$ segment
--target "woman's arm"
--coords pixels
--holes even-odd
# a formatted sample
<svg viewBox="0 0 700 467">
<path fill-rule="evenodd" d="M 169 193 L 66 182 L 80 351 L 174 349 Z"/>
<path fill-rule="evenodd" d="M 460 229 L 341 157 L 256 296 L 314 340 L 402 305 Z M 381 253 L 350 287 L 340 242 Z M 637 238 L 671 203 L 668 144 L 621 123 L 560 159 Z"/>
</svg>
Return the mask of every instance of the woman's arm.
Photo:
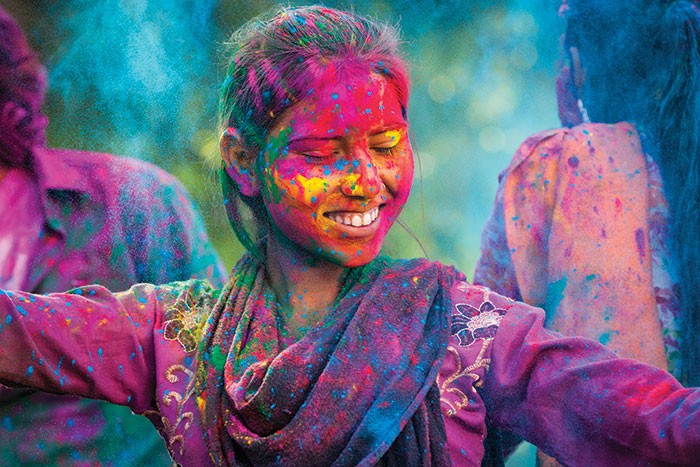
<svg viewBox="0 0 700 467">
<path fill-rule="evenodd" d="M 700 390 L 684 388 L 668 373 L 630 359 L 617 358 L 614 353 L 596 342 L 583 338 L 568 338 L 544 329 L 542 310 L 492 294 L 489 298 L 497 308 L 506 310 L 491 346 L 491 362 L 481 390 L 489 418 L 496 426 L 519 434 L 565 464 L 596 465 L 645 460 L 659 462 L 694 463 L 700 450 Z"/>
<path fill-rule="evenodd" d="M 64 293 L 41 295 L 10 291 L 0 292 L 0 382 L 10 386 L 29 387 L 49 392 L 103 399 L 117 404 L 128 405 L 136 414 L 154 408 L 156 354 L 154 345 L 162 325 L 162 313 L 191 285 L 190 281 L 162 286 L 139 284 L 124 292 L 114 294 L 100 286 L 86 286 Z"/>
</svg>

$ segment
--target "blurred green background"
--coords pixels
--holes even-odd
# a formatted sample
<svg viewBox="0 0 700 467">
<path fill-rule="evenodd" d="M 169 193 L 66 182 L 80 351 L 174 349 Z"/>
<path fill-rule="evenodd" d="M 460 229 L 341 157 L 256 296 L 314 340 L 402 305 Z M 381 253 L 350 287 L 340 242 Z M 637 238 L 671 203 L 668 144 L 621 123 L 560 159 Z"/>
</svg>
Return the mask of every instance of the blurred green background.
<svg viewBox="0 0 700 467">
<path fill-rule="evenodd" d="M 375 1 L 322 1 L 326 5 L 348 9 L 396 24 L 403 32 L 405 54 L 412 66 L 412 96 L 408 114 L 419 164 L 413 194 L 401 218 L 418 240 L 396 225 L 385 250 L 394 256 L 423 256 L 453 264 L 471 277 L 479 253 L 480 231 L 491 210 L 499 173 L 507 164 L 518 145 L 527 135 L 558 125 L 554 85 L 562 26 L 557 16 L 558 0 L 493 0 L 489 1 L 421 0 Z M 1 4 L 19 20 L 49 71 L 49 89 L 45 110 L 50 119 L 48 139 L 51 146 L 109 152 L 148 160 L 177 175 L 190 191 L 202 211 L 211 239 L 229 268 L 243 252 L 224 215 L 215 169 L 219 166 L 216 127 L 216 100 L 224 59 L 218 55 L 218 47 L 242 22 L 282 3 L 273 1 L 189 0 L 65 0 L 60 2 L 36 0 L 0 0 Z M 526 461 L 517 457 L 509 465 L 523 465 Z M 284 2 L 293 5 L 309 2 Z"/>
</svg>

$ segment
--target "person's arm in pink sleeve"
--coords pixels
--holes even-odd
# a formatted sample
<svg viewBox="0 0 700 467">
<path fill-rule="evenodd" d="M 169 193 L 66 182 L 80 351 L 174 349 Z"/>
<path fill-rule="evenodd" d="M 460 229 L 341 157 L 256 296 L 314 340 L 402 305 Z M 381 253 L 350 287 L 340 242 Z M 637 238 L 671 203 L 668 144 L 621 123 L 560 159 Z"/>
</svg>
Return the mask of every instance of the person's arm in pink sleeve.
<svg viewBox="0 0 700 467">
<path fill-rule="evenodd" d="M 575 337 L 564 337 L 543 327 L 544 314 L 541 310 L 492 294 L 491 299 L 495 306 L 507 310 L 492 342 L 490 367 L 481 390 L 490 420 L 496 427 L 517 433 L 566 465 L 604 465 L 645 460 L 657 462 L 694 463 L 700 450 L 700 390 L 684 388 L 668 373 L 630 359 L 617 358 L 613 352 L 592 340 Z"/>
<path fill-rule="evenodd" d="M 139 284 L 124 292 L 114 294 L 100 286 L 86 286 L 64 293 L 40 295 L 11 291 L 0 291 L 0 382 L 9 386 L 29 387 L 59 394 L 68 394 L 101 399 L 128 406 L 137 413 L 153 408 L 155 385 L 154 329 L 158 329 L 162 309 L 177 298 L 179 287 Z"/>
</svg>

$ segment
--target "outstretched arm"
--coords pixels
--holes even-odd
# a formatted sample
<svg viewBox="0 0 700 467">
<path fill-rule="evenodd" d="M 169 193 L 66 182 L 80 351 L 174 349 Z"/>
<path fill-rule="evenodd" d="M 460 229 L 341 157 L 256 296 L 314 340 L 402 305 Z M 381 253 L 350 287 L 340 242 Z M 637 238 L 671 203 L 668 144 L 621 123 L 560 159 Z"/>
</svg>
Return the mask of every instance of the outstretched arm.
<svg viewBox="0 0 700 467">
<path fill-rule="evenodd" d="M 101 399 L 127 406 L 139 414 L 154 407 L 156 354 L 154 350 L 155 330 L 162 329 L 162 311 L 175 302 L 188 283 L 176 283 L 164 286 L 139 284 L 124 292 L 114 294 L 100 286 L 86 286 L 64 293 L 37 295 L 21 292 L 0 291 L 0 382 L 9 386 L 29 387 L 59 394 L 68 394 Z"/>
<path fill-rule="evenodd" d="M 659 462 L 696 463 L 700 449 L 700 390 L 684 388 L 668 373 L 630 359 L 621 359 L 601 345 L 588 339 L 563 337 L 543 328 L 543 312 L 518 302 L 509 305 L 508 300 L 493 294 L 491 299 L 497 307 L 508 308 L 492 343 L 491 366 L 485 377 L 482 393 L 490 418 L 496 426 L 519 434 L 565 464 L 604 465 L 619 462 L 646 460 Z"/>
</svg>

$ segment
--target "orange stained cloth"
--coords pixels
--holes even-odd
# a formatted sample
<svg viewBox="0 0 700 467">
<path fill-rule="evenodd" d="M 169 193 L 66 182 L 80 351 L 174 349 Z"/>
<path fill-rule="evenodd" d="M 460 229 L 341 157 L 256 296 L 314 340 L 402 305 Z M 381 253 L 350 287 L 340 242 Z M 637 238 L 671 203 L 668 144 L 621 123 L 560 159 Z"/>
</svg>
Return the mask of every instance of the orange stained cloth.
<svg viewBox="0 0 700 467">
<path fill-rule="evenodd" d="M 632 357 L 661 368 L 667 369 L 667 357 L 664 345 L 664 327 L 657 307 L 672 288 L 655 287 L 654 273 L 660 272 L 668 283 L 667 257 L 655 266 L 651 247 L 661 212 L 664 239 L 667 228 L 667 208 L 661 184 L 650 180 L 650 161 L 643 151 L 638 133 L 631 124 L 621 123 L 616 125 L 592 124 L 541 133 L 526 140 L 519 148 L 510 165 L 502 174 L 494 211 L 483 233 L 482 252 L 475 275 L 475 282 L 545 309 L 547 327 L 567 335 L 582 335 L 599 341 L 625 357 Z M 665 245 L 660 253 L 665 257 Z"/>
</svg>

